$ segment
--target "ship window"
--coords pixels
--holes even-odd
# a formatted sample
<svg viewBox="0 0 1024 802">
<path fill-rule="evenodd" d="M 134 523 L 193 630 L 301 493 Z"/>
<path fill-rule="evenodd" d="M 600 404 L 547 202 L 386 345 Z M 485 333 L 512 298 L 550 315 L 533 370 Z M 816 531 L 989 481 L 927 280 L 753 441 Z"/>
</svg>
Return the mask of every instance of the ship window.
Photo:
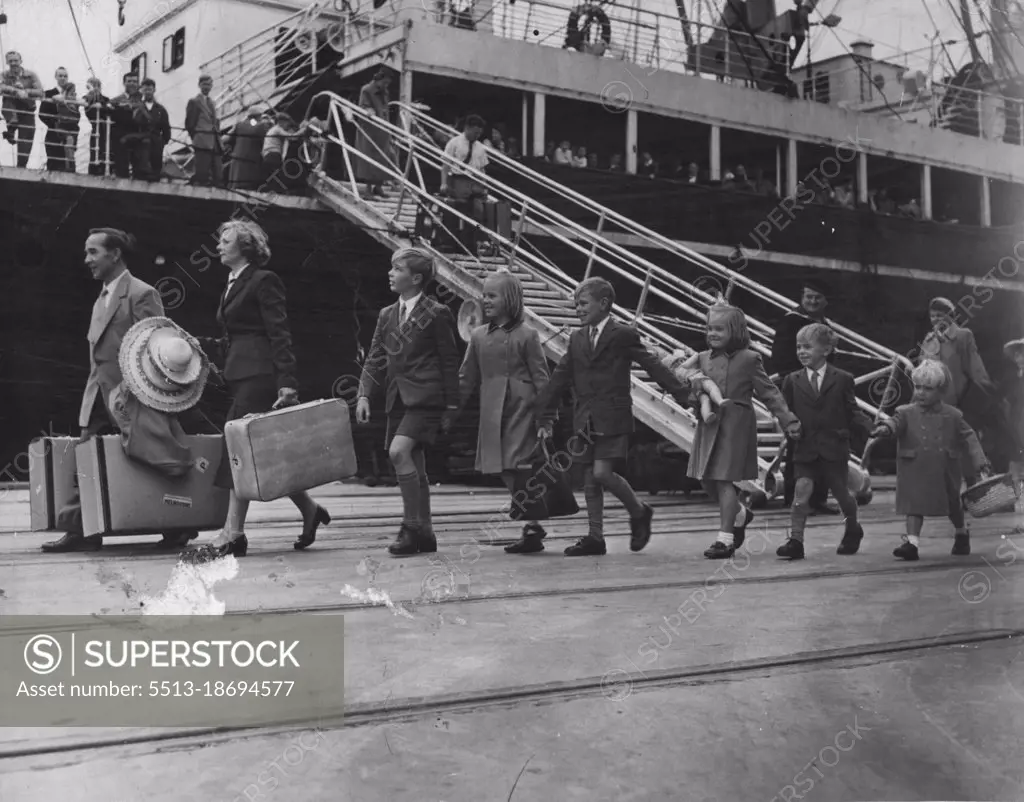
<svg viewBox="0 0 1024 802">
<path fill-rule="evenodd" d="M 144 52 L 132 59 L 130 72 L 138 75 L 140 81 L 148 77 L 147 66 L 147 54 Z"/>
<path fill-rule="evenodd" d="M 182 66 L 184 62 L 185 50 L 185 28 L 181 28 L 172 35 L 167 37 L 163 41 L 163 71 L 168 72 Z"/>
</svg>

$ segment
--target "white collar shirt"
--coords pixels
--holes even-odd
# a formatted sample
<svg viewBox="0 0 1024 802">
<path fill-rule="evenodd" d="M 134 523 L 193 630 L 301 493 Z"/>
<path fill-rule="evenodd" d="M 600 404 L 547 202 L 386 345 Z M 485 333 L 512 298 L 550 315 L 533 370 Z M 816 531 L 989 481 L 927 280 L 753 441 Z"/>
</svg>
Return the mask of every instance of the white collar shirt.
<svg viewBox="0 0 1024 802">
<path fill-rule="evenodd" d="M 471 143 L 463 133 L 451 138 L 445 148 L 445 154 L 460 165 L 449 165 L 450 174 L 456 175 L 465 173 L 464 165 L 483 171 L 489 163 L 485 145 L 478 141 Z"/>
<path fill-rule="evenodd" d="M 400 300 L 400 321 L 403 322 L 408 319 L 416 305 L 422 296 L 422 292 L 409 299 L 405 300 Z"/>
<path fill-rule="evenodd" d="M 823 382 L 827 366 L 827 364 L 816 370 L 809 367 L 806 370 L 808 380 L 812 388 L 819 390 Z M 815 382 L 815 376 L 817 376 L 817 386 Z"/>
<path fill-rule="evenodd" d="M 119 276 L 105 285 L 104 290 L 107 294 L 104 296 L 105 308 L 109 309 L 114 297 L 117 293 L 122 282 L 127 280 L 128 271 L 124 270 Z"/>
</svg>

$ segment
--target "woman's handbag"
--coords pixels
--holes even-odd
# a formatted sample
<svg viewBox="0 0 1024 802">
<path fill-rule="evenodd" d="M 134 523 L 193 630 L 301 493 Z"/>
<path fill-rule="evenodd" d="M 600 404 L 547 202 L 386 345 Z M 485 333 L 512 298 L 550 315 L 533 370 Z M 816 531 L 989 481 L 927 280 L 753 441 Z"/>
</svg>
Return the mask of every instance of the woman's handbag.
<svg viewBox="0 0 1024 802">
<path fill-rule="evenodd" d="M 539 452 L 531 468 L 517 471 L 511 500 L 510 517 L 514 520 L 536 521 L 575 515 L 579 510 L 572 488 L 570 473 L 572 465 L 572 457 L 565 451 L 550 452 L 547 438 L 541 438 Z"/>
</svg>

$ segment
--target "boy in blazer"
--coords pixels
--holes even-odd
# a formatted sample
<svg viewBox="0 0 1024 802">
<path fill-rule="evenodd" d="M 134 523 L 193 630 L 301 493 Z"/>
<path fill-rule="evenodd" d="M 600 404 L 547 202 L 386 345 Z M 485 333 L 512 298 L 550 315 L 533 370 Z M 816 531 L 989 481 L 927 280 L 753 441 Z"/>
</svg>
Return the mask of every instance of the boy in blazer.
<svg viewBox="0 0 1024 802">
<path fill-rule="evenodd" d="M 454 319 L 445 305 L 424 294 L 424 288 L 434 275 L 433 260 L 429 253 L 417 248 L 403 248 L 393 255 L 389 275 L 390 287 L 399 297 L 397 302 L 381 310 L 360 380 L 356 412 L 357 423 L 366 424 L 370 419 L 370 400 L 384 391 L 387 422 L 386 446 L 397 475 L 403 501 L 403 520 L 397 539 L 388 549 L 393 556 L 402 556 L 436 552 L 437 545 L 432 526 L 424 447 L 434 443 L 438 427 L 447 433 L 459 408 L 459 370 L 461 359 L 456 343 Z"/>
<path fill-rule="evenodd" d="M 590 278 L 579 284 L 575 294 L 577 313 L 582 325 L 570 337 L 568 350 L 554 371 L 548 384 L 538 395 L 534 407 L 538 418 L 550 417 L 550 410 L 570 386 L 574 392 L 574 428 L 587 444 L 579 454 L 569 449 L 575 462 L 585 465 L 584 488 L 590 532 L 564 551 L 567 556 L 605 555 L 606 549 L 603 533 L 603 496 L 606 488 L 624 505 L 630 514 L 631 550 L 640 552 L 650 539 L 653 508 L 639 500 L 626 480 L 614 471 L 616 460 L 626 461 L 630 436 L 634 429 L 631 390 L 631 366 L 636 362 L 666 391 L 673 394 L 682 405 L 688 403 L 688 388 L 643 345 L 635 329 L 612 320 L 610 316 L 615 300 L 614 287 L 604 278 Z M 540 428 L 539 436 L 548 437 L 549 430 L 546 424 Z"/>
<path fill-rule="evenodd" d="M 804 559 L 804 532 L 812 494 L 818 481 L 823 481 L 837 500 L 845 517 L 845 532 L 836 553 L 850 556 L 858 551 L 863 531 L 857 519 L 858 506 L 848 488 L 848 467 L 851 431 L 855 426 L 869 432 L 873 425 L 856 405 L 854 376 L 829 364 L 826 360 L 836 347 L 837 334 L 823 323 L 814 323 L 799 330 L 796 341 L 796 353 L 802 368 L 788 374 L 783 381 L 782 391 L 785 402 L 800 421 L 800 436 L 793 449 L 794 472 L 796 481 L 791 512 L 790 538 L 777 550 L 777 556 L 793 560 Z"/>
</svg>

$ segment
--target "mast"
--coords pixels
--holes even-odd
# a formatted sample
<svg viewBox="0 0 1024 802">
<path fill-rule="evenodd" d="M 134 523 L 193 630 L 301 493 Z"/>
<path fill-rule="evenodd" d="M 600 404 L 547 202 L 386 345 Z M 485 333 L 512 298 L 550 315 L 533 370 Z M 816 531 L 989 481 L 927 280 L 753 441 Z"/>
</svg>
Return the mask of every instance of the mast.
<svg viewBox="0 0 1024 802">
<path fill-rule="evenodd" d="M 683 37 L 688 49 L 693 46 L 692 35 L 690 28 L 689 21 L 685 5 L 685 0 L 676 0 L 676 6 L 682 29 Z"/>
<path fill-rule="evenodd" d="M 970 16 L 968 4 L 968 0 L 960 0 L 961 23 L 967 37 L 973 63 L 979 64 L 984 62 L 976 41 Z"/>
</svg>

